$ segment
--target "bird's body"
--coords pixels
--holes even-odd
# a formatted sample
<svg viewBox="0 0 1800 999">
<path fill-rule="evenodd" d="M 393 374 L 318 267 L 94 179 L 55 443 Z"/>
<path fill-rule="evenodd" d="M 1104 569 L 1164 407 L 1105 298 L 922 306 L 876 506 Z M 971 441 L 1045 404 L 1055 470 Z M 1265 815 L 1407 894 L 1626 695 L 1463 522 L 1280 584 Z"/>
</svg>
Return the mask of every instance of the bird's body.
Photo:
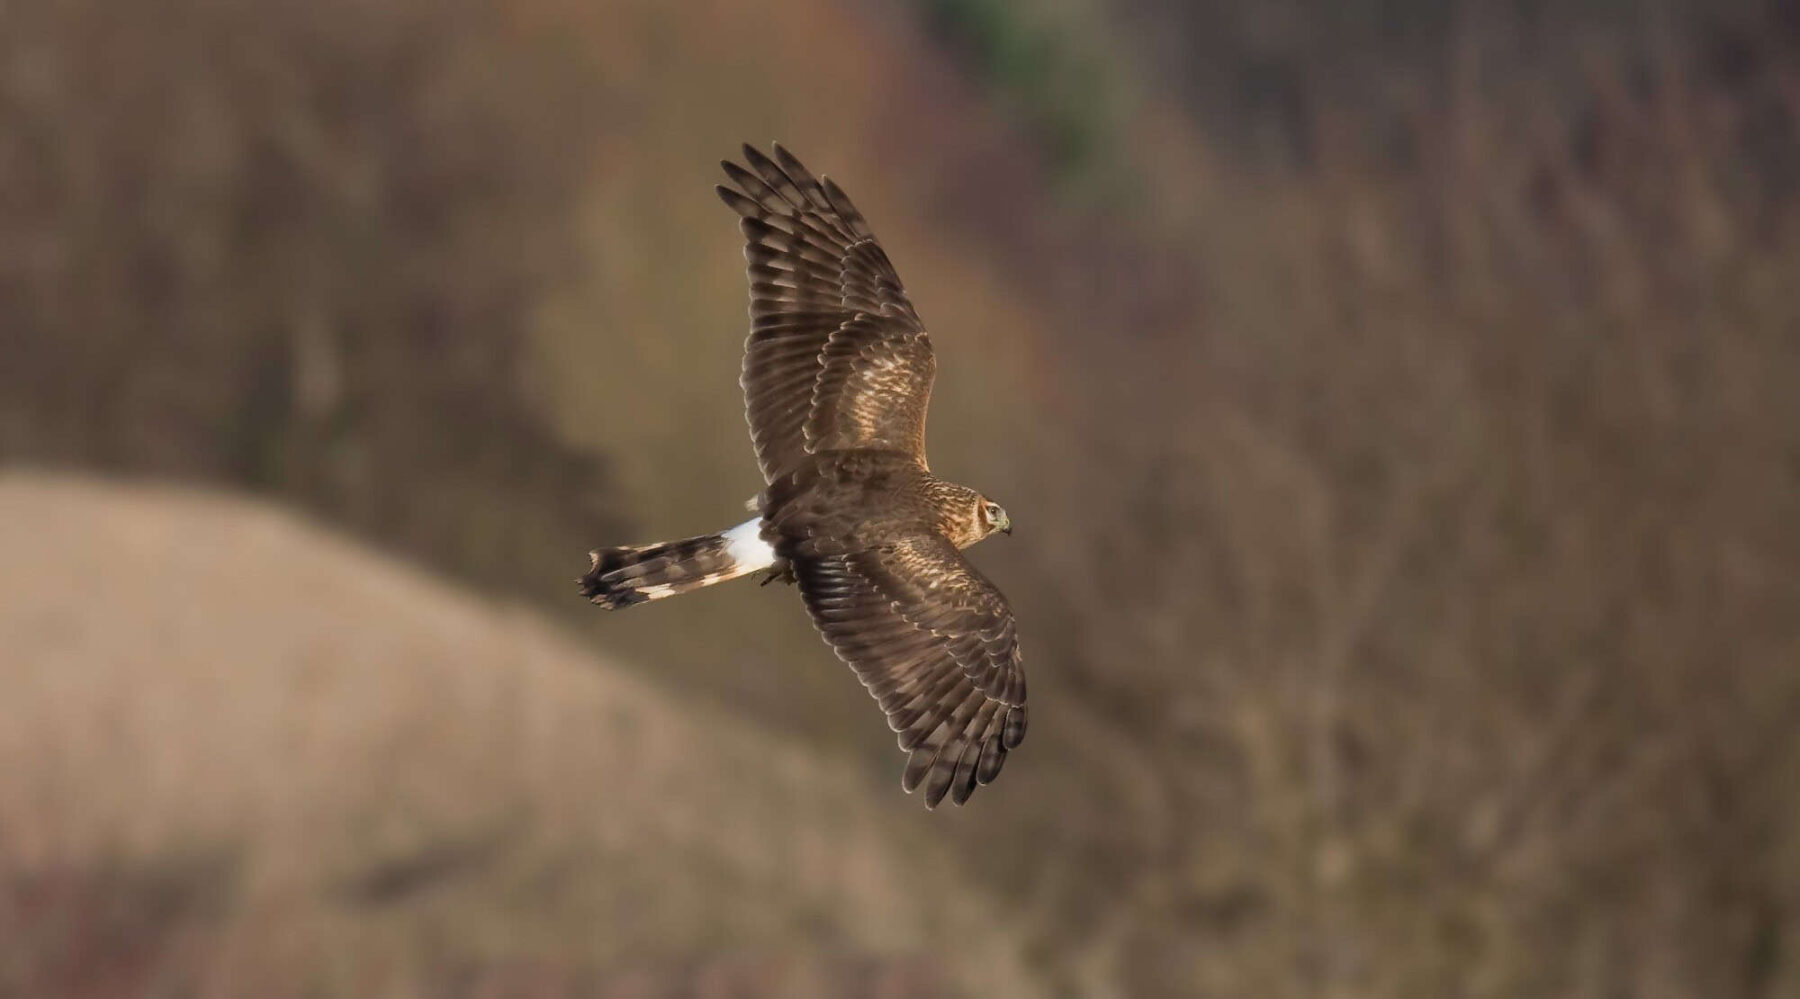
<svg viewBox="0 0 1800 999">
<path fill-rule="evenodd" d="M 862 449 L 811 454 L 770 483 L 762 502 L 763 518 L 774 530 L 778 552 L 784 557 L 839 554 L 879 545 L 887 538 L 912 533 L 940 533 L 959 548 L 968 547 L 991 533 L 982 522 L 980 493 L 939 478 L 907 456 L 891 451 Z"/>
<path fill-rule="evenodd" d="M 746 146 L 749 168 L 723 164 L 737 188 L 720 187 L 721 198 L 741 216 L 750 269 L 752 326 L 741 374 L 751 435 L 767 486 L 752 504 L 758 516 L 725 532 L 654 545 L 598 549 L 579 584 L 590 601 L 611 609 L 654 600 L 762 570 L 797 583 L 817 628 L 880 702 L 909 757 L 902 785 L 910 791 L 923 785 L 928 807 L 949 795 L 957 804 L 995 777 L 1026 731 L 1025 687 L 1011 609 L 1000 591 L 961 556 L 961 550 L 1012 525 L 1004 510 L 974 490 L 933 476 L 923 455 L 925 416 L 936 363 L 930 339 L 868 225 L 836 184 L 816 179 L 778 145 L 774 160 Z"/>
</svg>

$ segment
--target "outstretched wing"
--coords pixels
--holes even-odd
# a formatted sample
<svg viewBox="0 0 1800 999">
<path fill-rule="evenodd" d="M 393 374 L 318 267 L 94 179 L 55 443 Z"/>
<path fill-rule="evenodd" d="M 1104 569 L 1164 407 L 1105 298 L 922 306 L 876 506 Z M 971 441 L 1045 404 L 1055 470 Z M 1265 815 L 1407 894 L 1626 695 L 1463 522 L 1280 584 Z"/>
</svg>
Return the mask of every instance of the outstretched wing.
<svg viewBox="0 0 1800 999">
<path fill-rule="evenodd" d="M 923 783 L 927 807 L 934 807 L 948 794 L 957 805 L 965 802 L 977 785 L 993 782 L 1010 751 L 1022 742 L 1027 725 L 1026 690 L 1012 612 L 1004 596 L 943 537 L 921 533 L 855 554 L 795 559 L 794 568 L 806 604 L 818 629 L 879 701 L 902 748 L 911 753 L 901 781 L 909 793 Z"/>
<path fill-rule="evenodd" d="M 752 323 L 741 376 L 752 437 L 765 479 L 770 482 L 806 453 L 835 449 L 876 448 L 901 451 L 924 463 L 924 424 L 936 364 L 929 339 L 889 259 L 848 197 L 829 179 L 820 181 L 778 144 L 774 160 L 746 144 L 743 152 L 749 168 L 727 161 L 722 165 L 735 187 L 719 186 L 720 197 L 740 215 L 749 266 Z"/>
</svg>

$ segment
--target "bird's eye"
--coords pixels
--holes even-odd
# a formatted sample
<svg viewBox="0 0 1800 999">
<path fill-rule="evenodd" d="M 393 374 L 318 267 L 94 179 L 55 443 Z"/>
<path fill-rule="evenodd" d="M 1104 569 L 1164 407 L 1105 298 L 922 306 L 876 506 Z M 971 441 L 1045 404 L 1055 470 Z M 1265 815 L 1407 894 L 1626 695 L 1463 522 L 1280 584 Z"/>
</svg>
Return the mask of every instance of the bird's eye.
<svg viewBox="0 0 1800 999">
<path fill-rule="evenodd" d="M 985 512 L 987 519 L 991 522 L 996 522 L 1000 519 L 1001 513 L 1000 507 L 996 504 L 992 503 L 988 503 L 985 508 Z"/>
</svg>

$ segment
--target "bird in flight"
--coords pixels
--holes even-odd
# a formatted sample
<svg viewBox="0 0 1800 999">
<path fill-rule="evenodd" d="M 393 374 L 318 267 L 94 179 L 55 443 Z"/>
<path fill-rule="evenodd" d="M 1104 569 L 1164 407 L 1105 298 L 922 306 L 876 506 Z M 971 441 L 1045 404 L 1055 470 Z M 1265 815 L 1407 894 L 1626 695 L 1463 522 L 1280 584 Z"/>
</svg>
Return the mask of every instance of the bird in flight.
<svg viewBox="0 0 1800 999">
<path fill-rule="evenodd" d="M 603 548 L 590 552 L 591 568 L 579 581 L 581 592 L 602 608 L 617 609 L 705 587 L 764 569 L 771 578 L 796 583 L 817 630 L 877 699 L 908 758 L 901 781 L 906 792 L 922 787 L 928 809 L 948 797 L 958 805 L 996 777 L 1027 728 L 1026 688 L 1012 610 L 1000 590 L 963 557 L 962 549 L 1012 527 L 1006 511 L 976 490 L 940 479 L 928 469 L 924 444 L 926 413 L 936 365 L 930 339 L 888 257 L 859 211 L 830 178 L 817 178 L 777 143 L 772 157 L 746 144 L 743 164 L 722 163 L 731 185 L 717 193 L 739 216 L 749 268 L 751 325 L 741 371 L 750 435 L 767 488 L 749 504 L 758 516 L 721 533 L 650 545 Z"/>
</svg>

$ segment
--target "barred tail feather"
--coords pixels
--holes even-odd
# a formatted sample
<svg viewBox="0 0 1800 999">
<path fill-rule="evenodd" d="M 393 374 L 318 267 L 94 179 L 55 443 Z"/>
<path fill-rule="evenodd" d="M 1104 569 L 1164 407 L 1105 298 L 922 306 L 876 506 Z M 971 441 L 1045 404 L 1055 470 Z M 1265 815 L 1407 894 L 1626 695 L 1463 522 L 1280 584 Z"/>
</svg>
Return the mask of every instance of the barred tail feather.
<svg viewBox="0 0 1800 999">
<path fill-rule="evenodd" d="M 618 609 L 723 582 L 772 565 L 775 560 L 773 549 L 760 536 L 760 519 L 754 519 L 725 532 L 651 545 L 603 548 L 590 552 L 591 570 L 578 580 L 582 594 L 594 603 L 607 609 Z"/>
</svg>

